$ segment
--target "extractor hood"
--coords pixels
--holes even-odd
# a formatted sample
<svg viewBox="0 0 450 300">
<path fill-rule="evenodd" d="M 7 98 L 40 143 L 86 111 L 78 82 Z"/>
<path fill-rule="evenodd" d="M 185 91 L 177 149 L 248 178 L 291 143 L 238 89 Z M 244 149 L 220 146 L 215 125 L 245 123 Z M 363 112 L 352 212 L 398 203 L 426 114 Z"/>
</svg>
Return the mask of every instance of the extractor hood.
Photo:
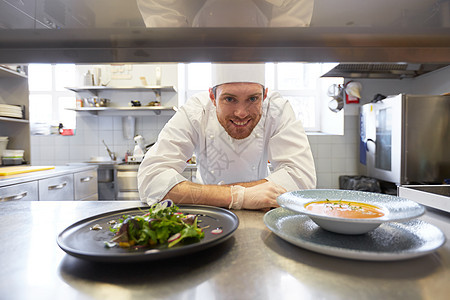
<svg viewBox="0 0 450 300">
<path fill-rule="evenodd" d="M 389 79 L 394 79 L 413 78 L 438 69 L 448 66 L 448 64 L 422 64 L 400 63 L 341 63 L 322 76 L 323 77 L 334 77 L 357 78 Z"/>
</svg>

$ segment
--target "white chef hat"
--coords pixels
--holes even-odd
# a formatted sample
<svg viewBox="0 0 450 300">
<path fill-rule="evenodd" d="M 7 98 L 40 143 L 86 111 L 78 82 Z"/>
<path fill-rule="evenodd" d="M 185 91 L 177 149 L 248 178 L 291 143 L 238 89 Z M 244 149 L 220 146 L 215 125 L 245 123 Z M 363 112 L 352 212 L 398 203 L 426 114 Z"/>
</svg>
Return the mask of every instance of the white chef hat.
<svg viewBox="0 0 450 300">
<path fill-rule="evenodd" d="M 241 82 L 258 83 L 264 86 L 265 84 L 265 67 L 264 63 L 251 63 L 249 64 L 212 64 L 212 86 L 216 86 L 224 83 Z"/>
</svg>

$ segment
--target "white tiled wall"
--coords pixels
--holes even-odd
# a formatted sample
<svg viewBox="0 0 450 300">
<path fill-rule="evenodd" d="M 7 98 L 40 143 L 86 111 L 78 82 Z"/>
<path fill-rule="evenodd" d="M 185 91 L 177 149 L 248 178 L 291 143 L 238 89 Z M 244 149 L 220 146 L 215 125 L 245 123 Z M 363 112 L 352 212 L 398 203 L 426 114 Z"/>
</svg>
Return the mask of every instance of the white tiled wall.
<svg viewBox="0 0 450 300">
<path fill-rule="evenodd" d="M 359 149 L 359 121 L 358 116 L 346 116 L 344 122 L 344 127 L 345 134 L 342 136 L 318 135 L 308 135 L 315 163 L 317 178 L 317 188 L 339 188 L 339 175 L 358 175 Z"/>
<path fill-rule="evenodd" d="M 124 138 L 122 127 L 122 116 L 98 116 L 88 115 L 77 117 L 77 128 L 74 136 L 70 136 L 52 135 L 48 136 L 31 136 L 31 161 L 32 165 L 64 165 L 68 163 L 82 162 L 89 161 L 91 157 L 98 156 L 109 156 L 102 141 L 103 139 L 111 151 L 115 152 L 118 158 L 123 159 L 127 150 L 132 151 L 134 147 L 134 140 L 129 140 Z M 141 134 L 146 140 L 148 144 L 155 141 L 158 134 L 165 124 L 172 115 L 155 115 L 152 113 L 148 116 L 137 116 L 135 130 L 136 134 Z"/>
</svg>

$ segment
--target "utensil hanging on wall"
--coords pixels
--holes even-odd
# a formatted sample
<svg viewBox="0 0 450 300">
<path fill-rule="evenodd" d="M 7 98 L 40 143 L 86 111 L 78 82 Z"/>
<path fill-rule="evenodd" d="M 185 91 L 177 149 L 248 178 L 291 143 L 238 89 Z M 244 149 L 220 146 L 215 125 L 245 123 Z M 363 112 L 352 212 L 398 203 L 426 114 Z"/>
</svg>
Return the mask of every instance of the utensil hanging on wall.
<svg viewBox="0 0 450 300">
<path fill-rule="evenodd" d="M 116 160 L 116 156 L 114 152 L 111 151 L 103 139 L 102 141 L 103 143 L 111 159 L 111 160 L 115 161 Z"/>
<path fill-rule="evenodd" d="M 328 90 L 327 95 L 332 98 L 329 102 L 328 106 L 330 110 L 337 113 L 338 112 L 343 109 L 344 105 L 344 102 L 343 95 L 345 92 L 344 88 L 339 84 L 334 84 L 330 86 Z"/>
</svg>

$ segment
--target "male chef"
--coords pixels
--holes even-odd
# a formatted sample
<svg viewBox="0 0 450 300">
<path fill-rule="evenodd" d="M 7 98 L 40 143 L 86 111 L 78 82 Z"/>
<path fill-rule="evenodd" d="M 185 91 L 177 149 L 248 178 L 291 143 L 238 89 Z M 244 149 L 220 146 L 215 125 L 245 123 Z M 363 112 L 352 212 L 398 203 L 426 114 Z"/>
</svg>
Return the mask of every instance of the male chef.
<svg viewBox="0 0 450 300">
<path fill-rule="evenodd" d="M 264 64 L 213 64 L 212 69 L 213 87 L 207 92 L 200 93 L 190 98 L 169 121 L 162 130 L 155 145 L 147 152 L 138 172 L 138 187 L 141 200 L 149 205 L 168 198 L 179 204 L 199 204 L 226 207 L 232 209 L 264 209 L 278 206 L 276 197 L 287 191 L 316 188 L 316 177 L 314 163 L 307 137 L 300 121 L 296 119 L 291 105 L 276 92 L 269 95 L 264 85 Z M 181 175 L 186 166 L 186 162 L 194 153 L 197 159 L 197 171 L 196 182 L 189 181 Z M 268 170 L 269 161 L 272 171 Z"/>
</svg>

